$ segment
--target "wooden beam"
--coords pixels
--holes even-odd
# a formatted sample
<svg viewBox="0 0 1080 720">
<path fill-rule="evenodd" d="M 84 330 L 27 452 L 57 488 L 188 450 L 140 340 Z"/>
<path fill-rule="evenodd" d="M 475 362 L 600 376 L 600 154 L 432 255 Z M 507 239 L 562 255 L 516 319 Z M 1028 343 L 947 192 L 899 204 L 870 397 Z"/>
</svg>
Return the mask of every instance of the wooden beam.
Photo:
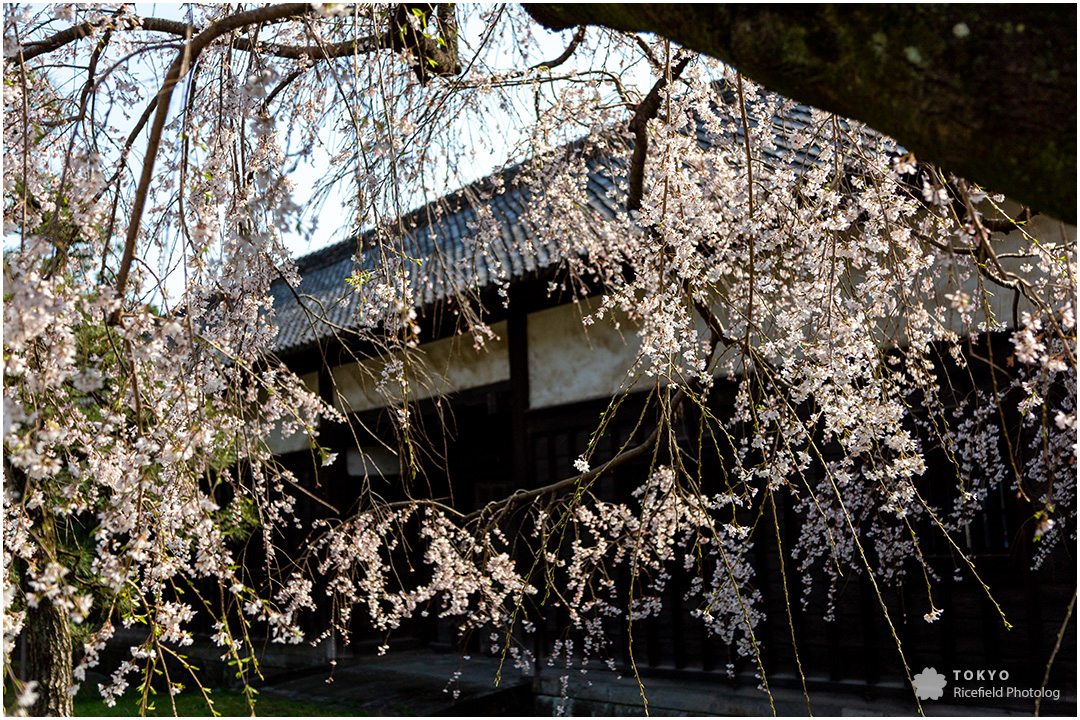
<svg viewBox="0 0 1080 720">
<path fill-rule="evenodd" d="M 511 302 L 507 319 L 508 350 L 510 367 L 511 427 L 512 437 L 514 485 L 518 488 L 530 488 L 537 482 L 533 472 L 533 463 L 529 461 L 530 450 L 528 418 L 529 402 L 528 334 L 528 317 L 521 303 Z"/>
</svg>

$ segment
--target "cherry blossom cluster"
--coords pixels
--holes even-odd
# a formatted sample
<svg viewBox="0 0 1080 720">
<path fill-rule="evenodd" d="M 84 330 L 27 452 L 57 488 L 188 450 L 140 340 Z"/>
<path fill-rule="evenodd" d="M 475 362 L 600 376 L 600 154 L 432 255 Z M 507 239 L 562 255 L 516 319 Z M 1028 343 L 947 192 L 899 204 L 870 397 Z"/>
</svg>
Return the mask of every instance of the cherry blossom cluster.
<svg viewBox="0 0 1080 720">
<path fill-rule="evenodd" d="M 198 637 L 198 616 L 210 614 L 208 639 L 242 669 L 251 663 L 255 631 L 279 643 L 320 642 L 330 634 L 304 633 L 316 608 L 328 602 L 338 631 L 362 620 L 388 635 L 409 619 L 435 613 L 462 633 L 483 632 L 526 673 L 539 663 L 523 640 L 549 619 L 542 598 L 552 597 L 570 616 L 549 661 L 567 672 L 598 658 L 615 666 L 610 631 L 660 616 L 676 574 L 685 575 L 695 619 L 763 673 L 756 630 L 765 621 L 750 555 L 776 503 L 795 508 L 798 541 L 790 556 L 809 594 L 824 591 L 830 617 L 841 577 L 863 573 L 876 588 L 926 576 L 929 594 L 913 615 L 937 621 L 926 533 L 944 539 L 967 572 L 971 525 L 995 494 L 1018 495 L 1030 516 L 1036 567 L 1076 536 L 1076 247 L 1072 228 L 1017 220 L 1007 237 L 990 229 L 1018 214 L 1001 198 L 919 162 L 869 127 L 778 97 L 714 61 L 610 31 L 589 30 L 565 67 L 544 66 L 522 11 L 499 6 L 459 15 L 472 57 L 459 78 L 417 83 L 414 55 L 382 47 L 378 40 L 394 7 L 316 3 L 291 17 L 223 33 L 188 64 L 176 49 L 225 18 L 274 8 L 184 5 L 183 19 L 140 19 L 132 6 L 4 6 L 4 664 L 12 677 L 12 647 L 34 609 L 50 608 L 87 629 L 70 682 L 82 683 L 120 627 L 146 633 L 98 690 L 109 704 L 146 680 Z M 422 474 L 419 457 L 441 457 L 412 402 L 424 321 L 444 318 L 479 350 L 495 336 L 484 301 L 508 305 L 515 274 L 549 273 L 552 299 L 595 297 L 581 331 L 616 330 L 635 340 L 623 387 L 648 391 L 649 460 L 626 503 L 600 494 L 594 443 L 565 469 L 567 482 L 521 492 L 479 510 L 417 493 L 426 478 L 403 480 L 392 503 L 366 482 L 340 516 L 302 523 L 313 490 L 274 458 L 270 439 L 303 435 L 319 471 L 349 449 L 320 446 L 319 426 L 352 422 L 277 359 L 273 285 L 291 290 L 318 332 L 379 361 L 372 385 L 384 396 L 405 468 Z M 286 239 L 316 234 L 365 237 L 337 297 L 344 314 L 304 294 Z M 464 257 L 442 252 L 433 221 L 471 205 Z M 525 200 L 511 248 L 491 199 L 512 190 Z M 495 152 L 509 169 L 450 197 Z M 294 183 L 300 163 L 317 165 L 322 177 L 306 196 Z M 341 207 L 344 227 L 317 227 L 327 205 Z M 734 407 L 715 410 L 720 385 L 733 389 Z M 707 453 L 724 461 L 720 472 L 690 461 Z M 428 226 L 401 219 L 416 206 L 428 213 Z M 678 433 L 691 415 L 701 420 L 689 441 Z M 622 408 L 615 397 L 592 442 Z M 25 686 L 18 704 L 30 706 L 41 687 Z M 58 42 L 56 34 L 77 24 L 76 41 Z M 322 50 L 350 44 L 356 52 L 329 57 Z M 643 101 L 663 82 L 655 113 Z M 411 15 L 412 30 L 433 31 Z"/>
</svg>

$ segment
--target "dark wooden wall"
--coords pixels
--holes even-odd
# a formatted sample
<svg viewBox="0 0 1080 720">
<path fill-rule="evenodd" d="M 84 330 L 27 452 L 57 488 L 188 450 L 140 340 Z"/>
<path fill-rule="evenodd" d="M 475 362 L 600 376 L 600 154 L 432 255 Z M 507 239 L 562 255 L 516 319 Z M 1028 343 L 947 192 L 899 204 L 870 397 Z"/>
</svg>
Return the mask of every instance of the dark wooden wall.
<svg viewBox="0 0 1080 720">
<path fill-rule="evenodd" d="M 940 579 L 931 584 L 935 603 L 945 612 L 931 625 L 922 618 L 929 608 L 922 575 L 913 564 L 903 585 L 882 587 L 880 601 L 865 572 L 847 568 L 837 588 L 832 620 L 826 620 L 826 577 L 818 565 L 812 594 L 803 596 L 803 579 L 790 553 L 798 538 L 799 519 L 787 494 L 778 494 L 779 548 L 769 509 L 754 534 L 753 566 L 766 620 L 757 627 L 762 663 L 771 687 L 801 688 L 796 653 L 808 687 L 910 699 L 907 674 L 881 606 L 884 602 L 912 675 L 929 666 L 947 673 L 953 669 L 1006 669 L 1016 685 L 1039 687 L 1076 584 L 1075 542 L 1060 547 L 1040 570 L 1032 570 L 1031 511 L 1006 484 L 993 490 L 967 532 L 953 539 L 974 558 L 980 577 L 990 587 L 993 601 L 967 569 L 946 540 L 938 531 L 923 532 L 923 552 Z M 447 498 L 458 508 L 471 510 L 523 487 L 538 487 L 574 474 L 573 461 L 584 452 L 608 402 L 594 401 L 531 411 L 519 377 L 525 349 L 512 329 L 511 348 L 518 370 L 509 382 L 465 391 L 442 401 L 417 403 L 416 414 L 428 443 L 419 477 L 411 479 L 415 493 Z M 634 659 L 642 675 L 709 675 L 721 683 L 758 685 L 756 665 L 706 633 L 683 596 L 691 578 L 677 571 L 668 585 L 662 615 L 633 625 Z M 319 469 L 304 452 L 282 458 L 305 483 L 344 510 L 359 496 L 358 481 L 345 475 L 343 462 Z M 630 439 L 642 411 L 646 419 L 637 430 L 637 441 L 653 430 L 646 392 L 626 397 L 616 419 L 597 441 L 591 465 L 597 467 Z M 600 479 L 594 490 L 606 500 L 624 502 L 648 478 L 648 457 L 622 466 Z M 947 508 L 955 491 L 955 470 L 932 450 L 918 488 L 931 502 Z M 1076 701 L 1076 620 L 1065 631 L 1048 687 L 1063 688 Z M 565 609 L 550 603 L 531 609 L 545 618 L 529 643 L 543 657 L 564 634 L 568 617 Z M 707 492 L 723 491 L 731 454 L 704 454 L 698 471 Z M 425 643 L 458 643 L 451 624 L 427 618 L 401 630 Z M 613 660 L 626 671 L 630 658 L 626 621 L 609 621 L 606 629 Z M 986 368 L 962 371 L 942 365 L 960 395 L 987 381 Z M 371 411 L 355 418 L 384 440 L 393 442 L 392 421 L 384 411 Z M 711 395 L 712 411 L 722 418 L 731 411 L 734 385 L 721 382 Z M 325 428 L 319 441 L 338 452 L 354 441 L 349 428 Z M 393 481 L 379 487 L 385 499 L 400 499 L 406 495 Z M 679 431 L 684 440 L 693 440 L 695 422 L 691 416 Z M 357 638 L 376 637 L 358 619 L 352 626 Z M 308 521 L 325 511 L 311 505 L 303 510 Z M 752 524 L 761 506 L 746 509 L 746 524 Z M 328 621 L 322 612 L 310 620 L 313 627 Z M 807 475 L 811 484 L 823 470 L 814 466 Z M 1013 627 L 1007 631 L 994 600 Z M 628 588 L 626 572 L 617 582 Z M 467 641 L 475 652 L 479 638 Z"/>
</svg>

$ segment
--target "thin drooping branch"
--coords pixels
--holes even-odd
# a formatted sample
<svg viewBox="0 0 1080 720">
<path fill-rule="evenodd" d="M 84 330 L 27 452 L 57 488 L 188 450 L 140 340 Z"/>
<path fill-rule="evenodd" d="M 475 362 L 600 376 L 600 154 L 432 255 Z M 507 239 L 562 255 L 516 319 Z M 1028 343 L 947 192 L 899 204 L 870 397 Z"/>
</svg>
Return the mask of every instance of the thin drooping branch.
<svg viewBox="0 0 1080 720">
<path fill-rule="evenodd" d="M 1007 233 L 1021 229 L 1039 212 L 1033 211 L 1031 207 L 1024 206 L 1018 214 L 1016 218 L 981 218 L 981 224 L 989 233 Z"/>
<path fill-rule="evenodd" d="M 260 114 L 264 115 L 268 114 L 270 105 L 277 96 L 293 82 L 297 79 L 307 70 L 309 66 L 301 66 L 293 71 L 280 82 L 274 88 L 267 96 L 260 108 Z"/>
<path fill-rule="evenodd" d="M 1076 604 L 1077 594 L 1074 589 L 1072 598 L 1067 609 L 1066 614 L 1057 634 L 1055 644 L 1047 663 L 1040 687 L 1044 692 L 1049 683 L 1051 670 L 1061 647 L 1063 638 L 1072 619 Z M 1044 694 L 1038 694 L 1035 700 L 1035 716 L 1040 715 L 1041 701 Z"/>
<path fill-rule="evenodd" d="M 743 128 L 746 158 L 748 213 L 748 219 L 752 220 L 754 215 L 753 158 L 751 149 L 750 128 L 746 111 L 746 106 L 741 73 L 737 73 L 737 91 Z M 753 327 L 753 307 L 755 280 L 755 245 L 754 236 L 751 232 L 747 238 L 749 246 L 748 289 L 746 332 L 744 340 L 746 353 L 749 354 L 750 340 Z"/>
<path fill-rule="evenodd" d="M 66 236 L 63 241 L 59 238 L 61 209 L 64 205 L 63 192 L 68 183 L 68 175 L 70 171 L 70 162 L 65 162 L 61 179 L 58 185 L 54 202 L 55 209 L 49 222 L 49 226 L 56 254 L 56 260 L 49 273 L 50 275 L 61 267 L 69 245 L 81 229 L 78 225 L 67 228 Z M 87 70 L 87 78 L 80 93 L 79 110 L 72 120 L 76 124 L 81 123 L 85 117 L 96 79 L 98 63 L 110 40 L 112 32 L 111 27 L 104 34 L 93 50 Z M 77 135 L 73 133 L 69 140 L 67 155 L 69 159 L 73 156 L 73 150 Z"/>
<path fill-rule="evenodd" d="M 489 503 L 482 508 L 465 516 L 465 522 L 477 519 L 501 509 L 546 495 L 555 493 L 591 481 L 604 473 L 615 469 L 651 451 L 660 436 L 661 427 L 659 425 L 646 439 L 636 446 L 618 454 L 603 465 L 583 473 L 568 477 L 550 484 L 529 490 L 520 490 L 507 497 Z M 685 391 L 680 389 L 671 402 L 674 408 L 685 396 Z"/>
<path fill-rule="evenodd" d="M 537 71 L 552 70 L 566 62 L 573 54 L 584 38 L 587 30 L 586 26 L 581 26 L 574 35 L 571 41 L 564 51 L 557 57 L 549 61 L 544 61 L 523 69 L 499 76 L 495 86 L 502 87 L 511 86 L 511 81 L 526 77 Z M 548 75 L 545 80 L 557 79 L 554 76 Z"/>
<path fill-rule="evenodd" d="M 279 21 L 292 17 L 302 17 L 312 12 L 310 4 L 293 3 L 265 7 L 243 12 L 224 18 L 192 39 L 177 56 L 170 68 L 157 95 L 157 109 L 148 140 L 143 169 L 134 199 L 124 250 L 117 276 L 116 287 L 116 296 L 121 299 L 126 291 L 128 276 L 133 259 L 156 160 L 168 114 L 173 89 L 190 69 L 202 51 L 218 38 L 236 29 L 253 24 Z M 111 325 L 119 321 L 119 308 L 110 319 Z"/>
</svg>

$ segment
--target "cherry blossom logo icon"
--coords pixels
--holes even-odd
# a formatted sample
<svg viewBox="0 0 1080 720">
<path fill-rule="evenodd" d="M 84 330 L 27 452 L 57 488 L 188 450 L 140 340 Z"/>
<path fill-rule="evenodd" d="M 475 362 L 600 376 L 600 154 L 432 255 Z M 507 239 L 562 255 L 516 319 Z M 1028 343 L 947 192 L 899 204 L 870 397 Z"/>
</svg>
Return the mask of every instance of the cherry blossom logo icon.
<svg viewBox="0 0 1080 720">
<path fill-rule="evenodd" d="M 917 697 L 921 700 L 937 700 L 941 698 L 946 684 L 946 677 L 942 674 L 932 667 L 926 667 L 911 680 Z"/>
</svg>

